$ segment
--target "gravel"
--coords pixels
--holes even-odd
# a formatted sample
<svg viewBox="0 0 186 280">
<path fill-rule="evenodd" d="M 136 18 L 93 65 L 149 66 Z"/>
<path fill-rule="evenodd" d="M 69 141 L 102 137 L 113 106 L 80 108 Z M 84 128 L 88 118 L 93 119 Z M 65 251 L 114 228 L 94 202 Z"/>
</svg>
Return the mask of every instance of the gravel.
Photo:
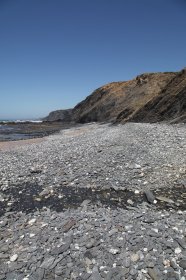
<svg viewBox="0 0 186 280">
<path fill-rule="evenodd" d="M 186 159 L 185 155 L 186 145 L 186 134 L 185 125 L 147 124 L 128 123 L 124 125 L 116 125 L 92 123 L 64 130 L 57 134 L 46 137 L 44 141 L 21 146 L 15 146 L 11 151 L 5 150 L 0 153 L 0 215 L 0 279 L 105 279 L 135 279 L 139 280 L 152 279 L 186 279 Z"/>
</svg>

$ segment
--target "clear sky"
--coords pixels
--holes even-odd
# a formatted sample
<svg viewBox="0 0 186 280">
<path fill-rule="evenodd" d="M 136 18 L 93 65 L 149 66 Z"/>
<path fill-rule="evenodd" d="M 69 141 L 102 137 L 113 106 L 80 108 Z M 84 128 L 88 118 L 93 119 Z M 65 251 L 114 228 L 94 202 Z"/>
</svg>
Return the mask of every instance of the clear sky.
<svg viewBox="0 0 186 280">
<path fill-rule="evenodd" d="M 186 66 L 186 0 L 0 0 L 0 119 L 21 118 L 32 118 L 43 117 L 53 110 L 73 107 L 98 87 L 107 83 L 114 81 L 128 80 L 143 72 L 172 71 L 178 71 Z"/>
</svg>

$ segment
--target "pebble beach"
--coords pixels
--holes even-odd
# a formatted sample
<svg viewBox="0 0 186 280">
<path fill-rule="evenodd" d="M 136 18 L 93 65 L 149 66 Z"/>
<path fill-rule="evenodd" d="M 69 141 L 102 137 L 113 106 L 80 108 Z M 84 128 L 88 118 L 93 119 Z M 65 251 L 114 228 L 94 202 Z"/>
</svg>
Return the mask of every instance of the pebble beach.
<svg viewBox="0 0 186 280">
<path fill-rule="evenodd" d="M 124 125 L 116 125 L 92 123 L 76 127 L 72 127 L 43 138 L 0 143 L 0 275 L 0 279 L 17 280 L 66 279 L 99 280 L 103 279 L 112 280 L 149 280 L 171 280 L 175 279 L 186 280 L 186 126 L 182 124 L 172 125 L 162 124 L 128 123 Z"/>
</svg>

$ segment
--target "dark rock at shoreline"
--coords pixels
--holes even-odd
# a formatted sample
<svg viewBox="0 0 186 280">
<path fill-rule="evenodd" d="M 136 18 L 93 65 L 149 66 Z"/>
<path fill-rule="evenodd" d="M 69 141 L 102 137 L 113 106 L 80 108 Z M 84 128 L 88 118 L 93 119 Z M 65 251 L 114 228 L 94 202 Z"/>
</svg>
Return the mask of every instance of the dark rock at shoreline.
<svg viewBox="0 0 186 280">
<path fill-rule="evenodd" d="M 64 110 L 60 110 L 52 111 L 47 117 L 43 118 L 43 121 L 54 122 L 52 121 L 57 121 L 70 122 L 72 118 L 72 109 L 68 109 Z"/>
</svg>

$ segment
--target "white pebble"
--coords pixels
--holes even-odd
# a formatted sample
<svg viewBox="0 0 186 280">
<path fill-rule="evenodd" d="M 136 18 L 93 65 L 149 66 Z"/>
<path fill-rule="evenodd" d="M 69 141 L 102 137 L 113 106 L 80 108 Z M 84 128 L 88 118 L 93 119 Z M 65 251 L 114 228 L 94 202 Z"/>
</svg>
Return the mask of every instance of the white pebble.
<svg viewBox="0 0 186 280">
<path fill-rule="evenodd" d="M 77 244 L 75 244 L 75 249 L 78 250 L 79 250 L 79 245 Z"/>
<path fill-rule="evenodd" d="M 108 251 L 113 254 L 114 254 L 114 255 L 118 253 L 120 251 L 117 249 L 112 248 Z"/>
<path fill-rule="evenodd" d="M 175 254 L 180 254 L 182 250 L 178 247 L 176 248 L 175 249 Z"/>
<path fill-rule="evenodd" d="M 28 223 L 30 225 L 34 224 L 36 222 L 36 218 L 31 219 Z"/>
<path fill-rule="evenodd" d="M 152 230 L 157 233 L 158 233 L 158 229 L 154 228 Z"/>
<path fill-rule="evenodd" d="M 13 262 L 17 260 L 18 256 L 19 255 L 15 254 L 10 257 L 10 261 Z"/>
</svg>

